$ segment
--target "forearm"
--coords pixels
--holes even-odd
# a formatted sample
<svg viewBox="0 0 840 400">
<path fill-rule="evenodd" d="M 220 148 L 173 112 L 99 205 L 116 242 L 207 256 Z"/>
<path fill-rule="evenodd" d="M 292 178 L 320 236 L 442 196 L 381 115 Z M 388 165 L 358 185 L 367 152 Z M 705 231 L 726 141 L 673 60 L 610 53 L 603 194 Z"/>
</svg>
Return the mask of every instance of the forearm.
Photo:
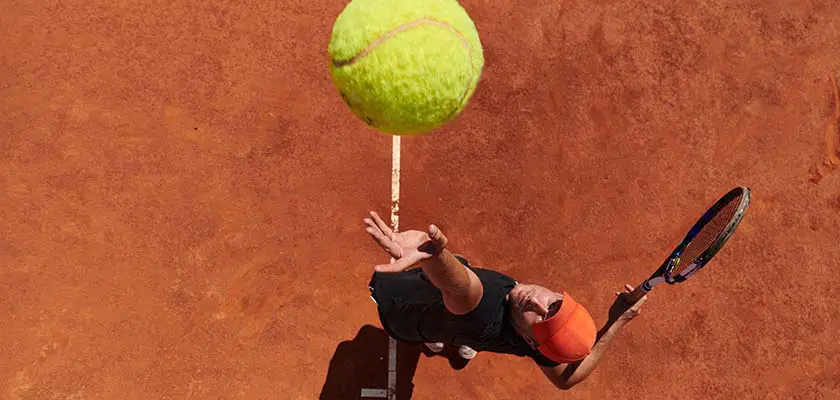
<svg viewBox="0 0 840 400">
<path fill-rule="evenodd" d="M 480 301 L 483 294 L 483 288 L 476 274 L 463 264 L 448 250 L 444 249 L 436 255 L 424 261 L 421 265 L 422 269 L 433 285 L 440 289 L 443 294 L 443 301 L 448 310 L 455 314 L 464 314 L 470 312 Z"/>
<path fill-rule="evenodd" d="M 624 325 L 627 323 L 622 320 L 617 321 L 609 321 L 601 329 L 598 334 L 598 337 L 594 345 L 591 353 L 581 361 L 568 367 L 563 375 L 563 381 L 561 387 L 568 388 L 584 380 L 598 365 L 610 344 Z"/>
<path fill-rule="evenodd" d="M 424 272 L 429 278 L 432 283 L 444 293 L 453 294 L 466 291 L 469 286 L 470 281 L 469 276 L 470 271 L 447 249 L 443 249 L 440 253 L 424 261 L 421 265 Z"/>
</svg>

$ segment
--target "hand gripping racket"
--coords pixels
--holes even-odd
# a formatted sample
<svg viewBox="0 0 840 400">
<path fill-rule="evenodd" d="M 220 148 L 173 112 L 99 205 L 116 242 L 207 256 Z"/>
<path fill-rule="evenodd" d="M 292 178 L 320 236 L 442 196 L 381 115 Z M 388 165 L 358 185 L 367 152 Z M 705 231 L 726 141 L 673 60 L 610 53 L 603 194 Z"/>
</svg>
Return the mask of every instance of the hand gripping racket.
<svg viewBox="0 0 840 400">
<path fill-rule="evenodd" d="M 750 203 L 751 192 L 749 188 L 743 187 L 737 187 L 726 194 L 715 203 L 695 224 L 682 241 L 658 269 L 646 280 L 632 291 L 626 298 L 628 304 L 634 304 L 657 285 L 663 282 L 674 284 L 682 282 L 692 276 L 705 266 L 722 247 L 732 235 L 742 219 Z"/>
</svg>

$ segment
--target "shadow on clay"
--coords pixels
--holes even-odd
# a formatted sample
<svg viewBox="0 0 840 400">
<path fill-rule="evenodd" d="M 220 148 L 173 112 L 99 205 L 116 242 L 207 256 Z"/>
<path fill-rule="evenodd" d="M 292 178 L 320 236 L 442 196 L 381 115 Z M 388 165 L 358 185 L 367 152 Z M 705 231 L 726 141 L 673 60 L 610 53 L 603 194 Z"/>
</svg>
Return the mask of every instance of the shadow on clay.
<svg viewBox="0 0 840 400">
<path fill-rule="evenodd" d="M 326 378 L 319 399 L 324 400 L 338 400 L 361 399 L 361 389 L 386 389 L 388 382 L 388 334 L 382 329 L 366 324 L 357 333 L 353 339 L 339 343 L 330 362 Z M 458 356 L 457 348 L 446 349 L 440 353 L 433 353 L 422 344 L 398 342 L 397 348 L 396 399 L 401 400 L 410 399 L 413 392 L 413 379 L 421 354 L 427 357 L 446 357 L 453 369 L 460 370 L 469 362 Z"/>
</svg>

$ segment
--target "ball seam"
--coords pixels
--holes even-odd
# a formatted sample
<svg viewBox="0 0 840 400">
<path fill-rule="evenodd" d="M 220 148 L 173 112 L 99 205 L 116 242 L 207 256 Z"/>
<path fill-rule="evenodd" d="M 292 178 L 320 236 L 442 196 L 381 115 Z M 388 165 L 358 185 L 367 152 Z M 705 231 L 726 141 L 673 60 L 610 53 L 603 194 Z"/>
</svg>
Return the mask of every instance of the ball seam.
<svg viewBox="0 0 840 400">
<path fill-rule="evenodd" d="M 475 68 L 472 47 L 466 37 L 452 25 L 446 22 L 427 17 L 424 17 L 402 24 L 388 32 L 378 37 L 358 53 L 349 59 L 343 60 L 330 60 L 334 67 L 339 68 L 351 65 L 363 59 L 387 40 L 392 38 L 398 34 L 419 27 L 431 25 L 435 25 L 446 28 L 451 31 L 461 40 L 464 47 L 467 51 L 470 67 L 470 75 L 464 90 L 457 104 L 461 106 L 471 89 L 473 81 L 475 78 Z M 448 119 L 457 112 L 459 107 L 455 106 L 451 111 L 444 119 Z"/>
<path fill-rule="evenodd" d="M 416 28 L 429 25 L 435 25 L 440 26 L 452 31 L 460 39 L 470 55 L 471 69 L 473 61 L 471 47 L 465 36 L 449 23 L 432 18 L 424 17 L 425 18 L 416 19 L 400 25 L 388 32 L 378 37 L 358 53 L 349 59 L 343 60 L 330 60 L 335 67 L 342 67 L 354 64 L 365 57 L 387 40 L 392 38 L 398 34 Z"/>
</svg>

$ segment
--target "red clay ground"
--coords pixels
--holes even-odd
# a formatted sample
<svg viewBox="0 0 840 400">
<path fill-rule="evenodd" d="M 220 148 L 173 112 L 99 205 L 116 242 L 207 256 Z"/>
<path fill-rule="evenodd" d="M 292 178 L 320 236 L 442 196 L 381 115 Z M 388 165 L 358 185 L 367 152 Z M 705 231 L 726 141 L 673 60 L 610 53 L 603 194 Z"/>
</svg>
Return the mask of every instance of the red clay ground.
<svg viewBox="0 0 840 400">
<path fill-rule="evenodd" d="M 385 340 L 366 289 L 370 268 L 385 256 L 365 237 L 360 220 L 369 209 L 389 212 L 391 138 L 372 132 L 348 112 L 328 79 L 326 52 L 332 22 L 345 2 L 289 1 L 243 5 L 233 2 L 14 1 L 0 7 L 0 399 L 339 399 L 363 386 L 385 386 Z M 410 355 L 404 377 L 413 375 L 414 399 L 828 399 L 840 397 L 840 357 L 837 270 L 840 227 L 840 174 L 831 163 L 838 142 L 831 75 L 840 69 L 840 10 L 835 1 L 683 1 L 669 7 L 657 1 L 567 1 L 485 2 L 462 2 L 477 22 L 488 62 L 477 93 L 462 118 L 430 136 L 403 140 L 401 227 L 407 229 L 437 222 L 472 263 L 573 292 L 602 322 L 614 290 L 646 277 L 708 203 L 736 184 L 754 188 L 754 203 L 736 236 L 710 268 L 684 286 L 658 289 L 591 378 L 571 392 L 557 393 L 528 360 L 485 353 L 456 371 L 445 358 Z"/>
</svg>

